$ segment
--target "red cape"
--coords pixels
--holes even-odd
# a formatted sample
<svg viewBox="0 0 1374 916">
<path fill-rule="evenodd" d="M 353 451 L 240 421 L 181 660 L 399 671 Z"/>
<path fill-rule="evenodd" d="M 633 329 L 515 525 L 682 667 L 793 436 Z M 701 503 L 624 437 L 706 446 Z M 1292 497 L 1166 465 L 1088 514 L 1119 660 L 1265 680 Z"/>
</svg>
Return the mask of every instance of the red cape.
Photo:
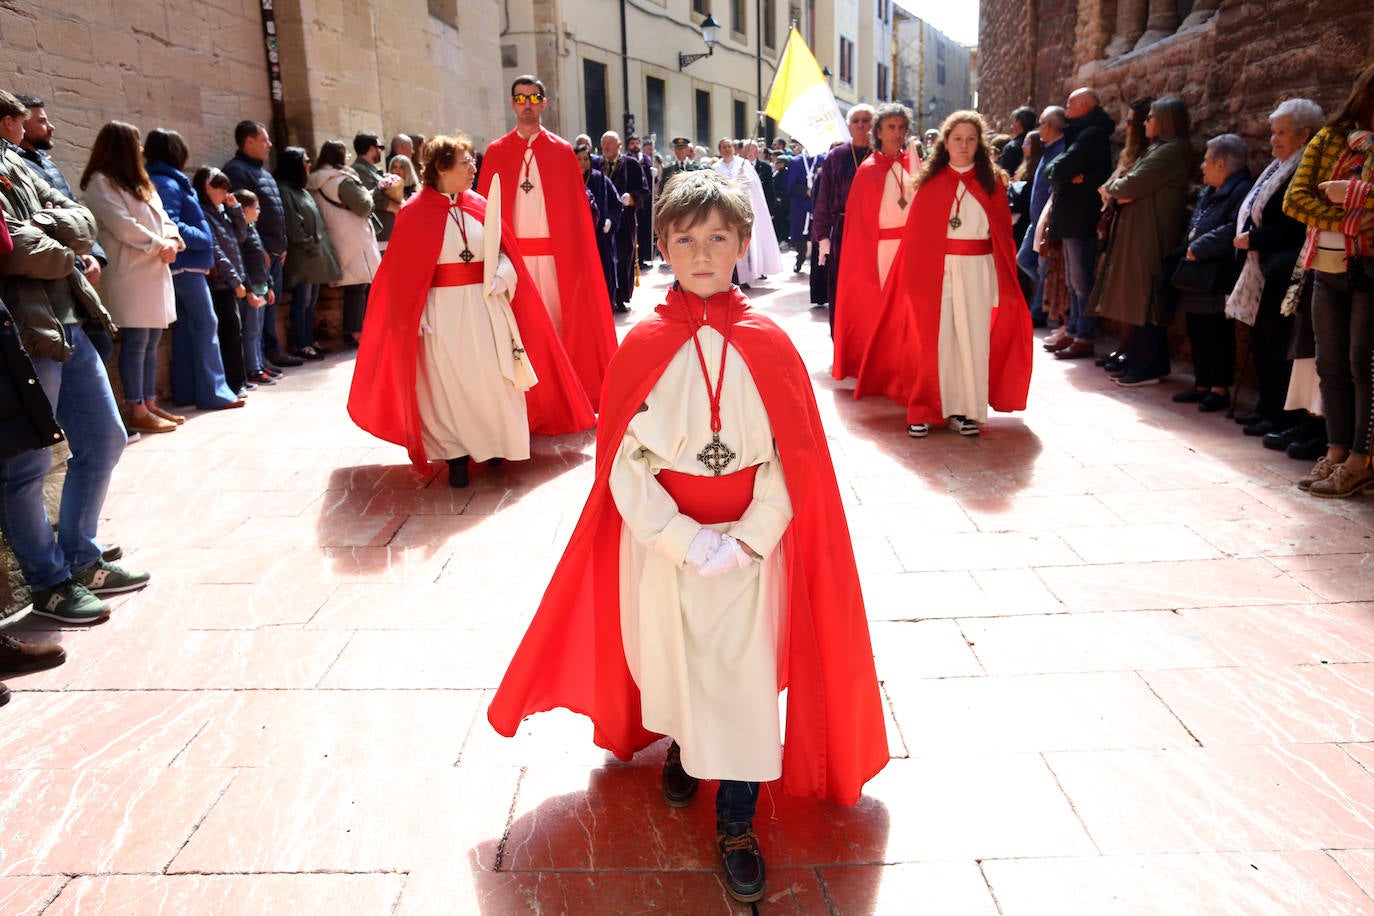
<svg viewBox="0 0 1374 916">
<path fill-rule="evenodd" d="M 863 601 L 844 512 L 808 372 L 786 334 L 768 318 L 752 310 L 741 293 L 734 289 L 710 299 L 710 323 L 720 330 L 730 300 L 736 317 L 730 342 L 748 366 L 770 418 L 795 515 L 781 542 L 789 579 L 784 626 L 789 637 L 779 681 L 789 686 L 781 784 L 791 794 L 831 798 L 847 806 L 857 803 L 863 784 L 883 767 L 890 757 Z M 630 420 L 668 364 L 691 335 L 684 294 L 674 288 L 654 316 L 631 329 L 608 370 L 599 423 L 595 482 L 585 507 L 536 614 L 512 660 L 487 714 L 497 732 L 512 737 L 525 716 L 561 706 L 592 718 L 595 743 L 624 759 L 661 737 L 642 727 L 639 692 L 625 661 L 621 632 L 619 545 L 622 521 L 608 487 L 609 470 Z"/>
<path fill-rule="evenodd" d="M 543 129 L 533 143 L 534 155 L 544 189 L 550 236 L 554 241 L 554 259 L 563 316 L 562 341 L 590 402 L 597 404 L 608 363 L 617 346 L 616 335 L 590 213 L 580 166 L 568 142 Z M 503 225 L 513 226 L 514 201 L 521 182 L 527 143 L 514 130 L 490 144 L 484 156 L 477 190 L 485 198 L 494 173 L 501 176 Z"/>
<path fill-rule="evenodd" d="M 875 328 L 882 303 L 882 285 L 879 281 L 877 258 L 878 238 L 878 215 L 884 189 L 894 160 L 875 151 L 861 163 L 855 175 L 845 208 L 846 216 L 837 286 L 833 346 L 832 377 L 842 379 L 857 375 Z M 904 149 L 899 158 L 905 169 L 908 155 Z"/>
<path fill-rule="evenodd" d="M 358 426 L 382 439 L 405 446 L 415 467 L 425 472 L 428 460 L 423 448 L 416 386 L 418 330 L 431 280 L 440 253 L 450 204 L 448 197 L 426 186 L 401 207 L 386 251 L 371 288 L 348 403 L 348 412 Z M 542 435 L 557 435 L 589 429 L 596 423 L 592 408 L 562 346 L 533 281 L 526 270 L 509 224 L 503 220 L 501 246 L 514 265 L 518 279 L 511 305 L 530 364 L 540 381 L 525 393 L 530 431 Z M 464 191 L 457 200 L 463 211 L 481 221 L 485 216 L 487 201 L 472 191 Z"/>
<path fill-rule="evenodd" d="M 868 351 L 862 361 L 854 397 L 880 393 L 907 407 L 907 423 L 936 423 L 944 421 L 938 377 L 938 339 L 949 212 L 960 180 L 989 216 L 999 298 L 992 311 L 989 372 L 989 404 L 997 412 L 1025 410 L 1032 366 L 1032 322 L 1017 279 L 1009 204 L 1005 193 L 988 195 L 971 171 L 962 176 L 948 167 L 920 186 L 883 294 L 883 304 Z"/>
</svg>

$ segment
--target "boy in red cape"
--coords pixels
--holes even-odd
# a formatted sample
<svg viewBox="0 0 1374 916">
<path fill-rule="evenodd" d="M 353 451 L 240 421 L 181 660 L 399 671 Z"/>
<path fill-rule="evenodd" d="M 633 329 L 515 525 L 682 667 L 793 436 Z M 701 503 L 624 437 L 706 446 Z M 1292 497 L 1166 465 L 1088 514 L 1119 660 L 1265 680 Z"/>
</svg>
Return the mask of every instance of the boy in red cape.
<svg viewBox="0 0 1374 916">
<path fill-rule="evenodd" d="M 510 737 L 529 714 L 561 706 L 592 718 L 595 742 L 624 760 L 665 734 L 674 737 L 662 775 L 664 799 L 675 808 L 690 804 L 701 777 L 721 780 L 716 798 L 717 844 L 730 894 L 744 903 L 762 898 L 765 866 L 751 825 L 760 783 L 780 777 L 787 792 L 856 804 L 863 785 L 888 762 L 887 741 L 862 596 L 841 501 L 807 370 L 787 336 L 730 284 L 732 269 L 748 244 L 753 215 L 746 195 L 713 172 L 685 172 L 668 185 L 654 208 L 660 249 L 679 281 L 653 316 L 631 330 L 608 368 L 599 421 L 595 484 L 554 577 L 488 711 L 494 729 Z M 780 734 L 778 694 L 788 689 L 785 741 Z"/>
</svg>

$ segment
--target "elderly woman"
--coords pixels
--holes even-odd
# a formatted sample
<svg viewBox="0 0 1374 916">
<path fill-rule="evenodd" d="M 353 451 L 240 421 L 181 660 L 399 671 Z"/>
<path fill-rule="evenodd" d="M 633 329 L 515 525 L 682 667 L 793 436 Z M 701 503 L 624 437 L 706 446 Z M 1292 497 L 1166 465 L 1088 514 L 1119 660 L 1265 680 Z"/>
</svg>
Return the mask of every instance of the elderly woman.
<svg viewBox="0 0 1374 916">
<path fill-rule="evenodd" d="M 1172 396 L 1176 403 L 1197 403 L 1201 412 L 1216 412 L 1230 406 L 1229 388 L 1234 378 L 1236 349 L 1234 323 L 1225 313 L 1225 293 L 1232 288 L 1241 267 L 1235 250 L 1236 216 L 1252 182 L 1247 164 L 1248 154 L 1244 140 L 1235 134 L 1222 134 L 1207 142 L 1201 170 L 1204 184 L 1190 222 L 1183 260 L 1173 281 L 1179 289 L 1179 308 L 1185 312 L 1195 371 L 1195 386 Z"/>
<path fill-rule="evenodd" d="M 1318 497 L 1343 498 L 1374 490 L 1374 469 L 1370 466 L 1371 426 L 1374 422 L 1374 294 L 1374 183 L 1370 182 L 1374 134 L 1374 72 L 1374 65 L 1359 74 L 1348 97 L 1307 146 L 1285 198 L 1284 211 L 1309 227 L 1301 258 L 1302 267 L 1313 271 L 1313 324 L 1316 341 L 1316 362 L 1327 427 L 1328 451 L 1297 485 Z"/>
<path fill-rule="evenodd" d="M 487 200 L 470 189 L 475 165 L 473 146 L 465 137 L 438 136 L 423 146 L 423 188 L 399 210 L 386 256 L 376 277 L 347 405 L 357 425 L 379 437 L 405 446 L 415 467 L 425 474 L 430 457 L 447 461 L 450 486 L 467 487 L 471 458 L 496 466 L 506 459 L 528 459 L 530 432 L 554 435 L 587 429 L 595 423 L 593 412 L 520 256 L 512 230 L 500 224 L 498 207 L 488 211 Z"/>
<path fill-rule="evenodd" d="M 1260 393 L 1255 411 L 1237 416 L 1247 435 L 1266 436 L 1274 432 L 1284 447 L 1304 436 L 1306 425 L 1284 410 L 1292 364 L 1288 356 L 1294 325 L 1293 317 L 1281 314 L 1281 305 L 1305 235 L 1305 226 L 1283 212 L 1283 201 L 1305 147 L 1326 119 L 1320 105 L 1308 99 L 1292 99 L 1282 102 L 1269 117 L 1272 160 L 1260 174 L 1237 213 L 1235 247 L 1246 254 L 1243 269 L 1227 300 L 1227 314 L 1250 327 L 1251 351 Z"/>
<path fill-rule="evenodd" d="M 895 258 L 882 291 L 880 313 L 858 373 L 855 397 L 880 392 L 906 407 L 908 436 L 926 438 L 933 423 L 944 422 L 961 436 L 977 436 L 990 407 L 1000 411 L 1025 410 L 1031 370 L 1032 323 L 1017 277 L 1006 177 L 993 163 L 980 114 L 958 110 L 945 120 L 933 156 L 922 168 Z"/>
<path fill-rule="evenodd" d="M 1153 102 L 1144 127 L 1150 146 L 1123 176 L 1109 180 L 1102 189 L 1121 206 L 1112 253 L 1099 278 L 1103 291 L 1097 302 L 1098 314 L 1130 325 L 1125 372 L 1116 379 L 1118 386 L 1129 387 L 1156 384 L 1171 371 L 1167 343 L 1167 307 L 1162 295 L 1165 256 L 1180 246 L 1186 224 L 1185 214 L 1193 156 L 1189 138 L 1189 117 L 1185 103 L 1177 97 L 1165 97 Z"/>
</svg>

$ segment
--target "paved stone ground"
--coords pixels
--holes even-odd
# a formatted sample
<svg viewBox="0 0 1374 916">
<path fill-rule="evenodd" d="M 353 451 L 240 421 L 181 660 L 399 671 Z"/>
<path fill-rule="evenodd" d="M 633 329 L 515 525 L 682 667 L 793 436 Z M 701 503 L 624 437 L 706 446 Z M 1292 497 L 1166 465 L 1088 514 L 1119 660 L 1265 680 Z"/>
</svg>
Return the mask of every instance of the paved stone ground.
<svg viewBox="0 0 1374 916">
<path fill-rule="evenodd" d="M 789 331 L 812 368 L 863 577 L 894 757 L 853 810 L 763 793 L 757 824 L 771 869 L 765 913 L 1371 913 L 1374 905 L 1374 501 L 1316 501 L 1290 485 L 1304 467 L 1241 436 L 1232 422 L 1168 400 L 1183 383 L 1121 392 L 1089 363 L 1059 364 L 1038 351 L 1030 409 L 992 420 L 979 440 L 937 429 L 925 442 L 907 439 L 900 410 L 881 400 L 856 401 L 830 378 L 825 316 L 808 310 L 804 285 L 789 278 L 753 294 Z M 247 410 L 193 417 L 181 431 L 132 444 L 118 469 L 103 531 L 155 575 L 147 591 L 117 600 L 112 620 L 87 632 L 20 623 L 24 636 L 63 642 L 71 658 L 61 669 L 8 680 L 16 695 L 0 715 L 0 913 L 429 914 L 732 912 L 714 862 L 709 794 L 685 811 L 667 811 L 656 794 L 662 743 L 625 765 L 593 747 L 586 721 L 556 712 L 532 719 L 514 741 L 493 734 L 483 712 L 576 518 L 591 478 L 592 435 L 537 440 L 531 462 L 475 471 L 470 490 L 412 475 L 401 451 L 355 430 L 342 410 L 353 360 L 334 355 L 251 397 Z M 642 317 L 667 279 L 655 270 L 634 304 Z"/>
</svg>

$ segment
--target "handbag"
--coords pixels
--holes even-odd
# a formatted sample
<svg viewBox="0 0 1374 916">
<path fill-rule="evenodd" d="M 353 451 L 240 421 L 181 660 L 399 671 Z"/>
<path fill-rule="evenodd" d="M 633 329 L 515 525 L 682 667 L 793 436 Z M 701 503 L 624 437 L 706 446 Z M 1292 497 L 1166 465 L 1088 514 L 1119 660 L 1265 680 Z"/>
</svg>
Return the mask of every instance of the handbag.
<svg viewBox="0 0 1374 916">
<path fill-rule="evenodd" d="M 1179 261 L 1170 279 L 1171 286 L 1182 292 L 1196 294 L 1210 294 L 1216 291 L 1220 273 L 1220 263 L 1218 259 L 1211 259 L 1204 261 L 1190 261 L 1185 258 Z"/>
</svg>

